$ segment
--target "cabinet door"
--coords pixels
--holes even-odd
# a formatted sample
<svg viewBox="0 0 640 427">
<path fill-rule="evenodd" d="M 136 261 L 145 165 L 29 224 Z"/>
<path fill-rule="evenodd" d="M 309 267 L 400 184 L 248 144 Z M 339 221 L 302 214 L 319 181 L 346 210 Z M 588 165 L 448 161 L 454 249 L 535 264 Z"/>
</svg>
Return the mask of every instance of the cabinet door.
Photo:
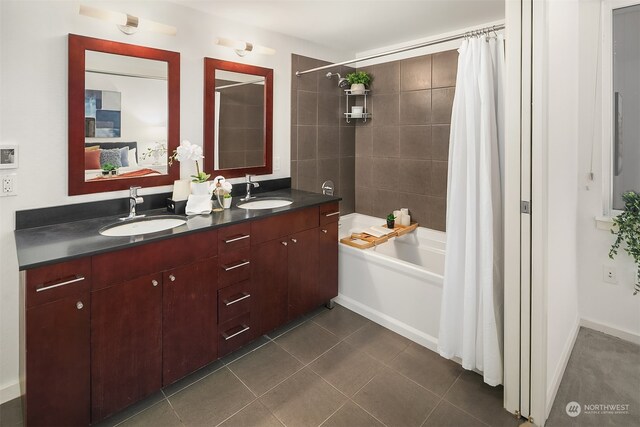
<svg viewBox="0 0 640 427">
<path fill-rule="evenodd" d="M 162 384 L 162 275 L 155 274 L 115 285 L 92 293 L 91 328 L 92 422 L 97 422 L 160 389 Z"/>
<path fill-rule="evenodd" d="M 168 271 L 163 274 L 163 385 L 168 385 L 197 369 L 216 359 L 216 347 L 217 339 L 215 326 L 217 321 L 217 306 L 215 299 L 217 290 L 216 275 L 216 258 L 212 258 Z"/>
<path fill-rule="evenodd" d="M 274 329 L 287 321 L 287 276 L 288 272 L 287 263 L 287 250 L 288 240 L 283 238 L 266 242 L 252 247 L 252 278 L 255 295 L 254 306 L 259 334 L 263 334 Z"/>
<path fill-rule="evenodd" d="M 26 405 L 26 426 L 71 426 L 88 425 L 90 421 L 90 312 L 89 293 L 85 292 L 78 296 L 68 297 L 26 310 L 26 336 L 27 368 L 26 387 L 27 396 Z"/>
<path fill-rule="evenodd" d="M 320 226 L 317 230 L 319 238 L 318 247 L 319 248 L 318 261 L 319 268 L 318 275 L 318 290 L 316 303 L 319 305 L 327 303 L 338 294 L 338 222 L 333 222 Z"/>
<path fill-rule="evenodd" d="M 292 320 L 304 314 L 317 306 L 318 263 L 318 230 L 315 228 L 309 230 L 294 234 L 288 237 L 288 280 L 289 308 L 288 319 Z"/>
</svg>

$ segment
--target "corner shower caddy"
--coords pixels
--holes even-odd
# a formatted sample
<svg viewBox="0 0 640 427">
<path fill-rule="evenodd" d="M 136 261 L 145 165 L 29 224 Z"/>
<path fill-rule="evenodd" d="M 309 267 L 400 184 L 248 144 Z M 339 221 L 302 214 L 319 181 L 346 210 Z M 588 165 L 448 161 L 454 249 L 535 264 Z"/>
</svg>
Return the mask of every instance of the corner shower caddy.
<svg viewBox="0 0 640 427">
<path fill-rule="evenodd" d="M 365 124 L 367 119 L 371 118 L 371 113 L 367 113 L 367 97 L 370 91 L 371 90 L 365 89 L 364 93 L 360 93 L 354 94 L 351 89 L 346 89 L 344 90 L 346 97 L 346 112 L 344 113 L 345 117 L 347 123 L 350 123 L 350 118 L 358 119 L 362 119 Z M 352 115 L 354 114 L 349 111 L 349 96 L 363 96 L 364 100 L 363 113 L 357 117 Z"/>
</svg>

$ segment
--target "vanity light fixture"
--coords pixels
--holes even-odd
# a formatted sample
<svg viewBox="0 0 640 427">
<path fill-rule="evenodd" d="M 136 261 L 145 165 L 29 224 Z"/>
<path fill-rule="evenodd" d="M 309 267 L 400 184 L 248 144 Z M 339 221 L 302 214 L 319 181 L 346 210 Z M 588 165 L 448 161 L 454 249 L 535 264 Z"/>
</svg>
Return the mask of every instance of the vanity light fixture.
<svg viewBox="0 0 640 427">
<path fill-rule="evenodd" d="M 233 49 L 237 55 L 243 57 L 250 52 L 254 52 L 262 54 L 271 55 L 275 54 L 275 49 L 270 48 L 243 41 L 238 41 L 230 39 L 224 38 L 219 38 L 216 40 L 216 44 Z"/>
<path fill-rule="evenodd" d="M 140 29 L 171 35 L 176 35 L 178 29 L 175 27 L 124 13 L 111 11 L 97 8 L 81 4 L 79 11 L 80 15 L 99 19 L 116 24 L 122 32 L 129 35 L 133 34 Z"/>
</svg>

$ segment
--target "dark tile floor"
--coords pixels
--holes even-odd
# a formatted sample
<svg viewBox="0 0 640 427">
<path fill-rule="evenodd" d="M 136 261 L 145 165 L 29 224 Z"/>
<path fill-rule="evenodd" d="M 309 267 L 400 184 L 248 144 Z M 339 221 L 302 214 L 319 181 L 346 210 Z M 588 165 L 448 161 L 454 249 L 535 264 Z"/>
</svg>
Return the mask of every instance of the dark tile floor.
<svg viewBox="0 0 640 427">
<path fill-rule="evenodd" d="M 571 355 L 549 417 L 545 426 L 552 427 L 591 426 L 597 427 L 606 426 L 640 426 L 640 346 L 600 332 L 585 328 L 581 328 Z M 597 408 L 590 405 L 613 404 L 628 405 L 628 413 L 598 413 Z M 570 417 L 565 409 L 570 402 L 577 402 L 581 408 L 581 413 L 574 417 Z"/>
<path fill-rule="evenodd" d="M 106 426 L 281 426 L 293 427 L 316 426 L 519 426 L 518 420 L 502 408 L 502 387 L 494 388 L 485 385 L 479 375 L 464 370 L 458 365 L 336 304 L 333 310 L 321 309 L 261 338 L 249 346 L 208 366 L 100 424 Z M 20 404 L 17 399 L 0 406 L 0 426 L 21 426 Z"/>
</svg>

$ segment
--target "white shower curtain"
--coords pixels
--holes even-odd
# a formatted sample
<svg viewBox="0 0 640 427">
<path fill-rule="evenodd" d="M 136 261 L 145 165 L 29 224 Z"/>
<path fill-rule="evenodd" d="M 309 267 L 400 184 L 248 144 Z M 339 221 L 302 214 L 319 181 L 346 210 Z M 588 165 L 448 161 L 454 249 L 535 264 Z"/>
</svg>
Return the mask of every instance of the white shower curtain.
<svg viewBox="0 0 640 427">
<path fill-rule="evenodd" d="M 502 36 L 491 37 L 482 36 L 464 40 L 460 49 L 450 135 L 446 230 L 446 252 L 443 295 L 438 342 L 438 352 L 445 358 L 460 357 L 463 368 L 482 371 L 485 383 L 493 386 L 501 384 L 503 379 L 503 290 L 502 267 L 503 252 L 502 229 L 502 184 L 504 129 L 503 99 L 504 83 L 504 45 Z"/>
</svg>

